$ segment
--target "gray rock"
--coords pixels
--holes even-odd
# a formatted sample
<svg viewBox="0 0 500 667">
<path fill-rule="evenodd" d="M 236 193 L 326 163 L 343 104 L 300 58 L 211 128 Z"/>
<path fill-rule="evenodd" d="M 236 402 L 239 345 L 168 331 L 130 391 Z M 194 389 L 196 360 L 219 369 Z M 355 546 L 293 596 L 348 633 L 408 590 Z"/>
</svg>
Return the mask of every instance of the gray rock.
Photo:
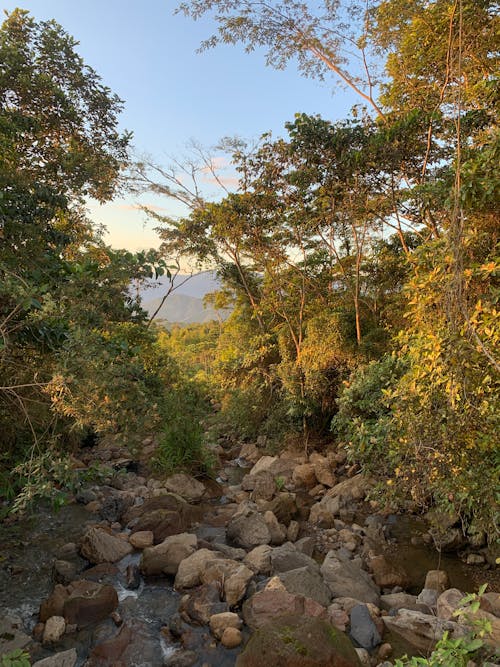
<svg viewBox="0 0 500 667">
<path fill-rule="evenodd" d="M 269 544 L 271 540 L 271 535 L 268 527 L 263 517 L 256 511 L 248 508 L 240 513 L 236 514 L 226 527 L 226 535 L 229 540 L 238 546 L 248 550 L 263 544 Z"/>
<path fill-rule="evenodd" d="M 235 548 L 222 543 L 213 543 L 213 549 L 221 553 L 228 558 L 235 560 L 243 560 L 247 554 L 246 550 L 239 548 Z"/>
<path fill-rule="evenodd" d="M 297 550 L 293 543 L 287 542 L 281 546 L 274 548 L 270 554 L 272 570 L 276 573 L 297 569 L 297 568 L 308 567 L 314 571 L 319 569 L 317 563 L 312 558 Z"/>
<path fill-rule="evenodd" d="M 280 580 L 288 592 L 310 598 L 314 600 L 326 608 L 331 602 L 331 593 L 317 570 L 310 567 L 301 567 L 296 569 L 282 572 L 277 575 Z"/>
<path fill-rule="evenodd" d="M 369 611 L 366 605 L 357 605 L 351 610 L 350 619 L 350 636 L 360 647 L 370 651 L 381 643 L 381 637 L 373 621 Z"/>
<path fill-rule="evenodd" d="M 168 491 L 188 500 L 189 501 L 199 501 L 206 494 L 206 487 L 192 476 L 184 473 L 178 473 L 168 478 L 164 485 Z"/>
<path fill-rule="evenodd" d="M 23 624 L 21 618 L 5 615 L 7 616 L 0 617 L 0 655 L 10 652 L 17 649 L 22 649 L 28 645 L 31 641 L 31 637 L 26 634 L 23 630 Z"/>
<path fill-rule="evenodd" d="M 379 589 L 373 581 L 368 573 L 353 561 L 345 562 L 339 560 L 336 556 L 335 552 L 331 551 L 327 555 L 321 567 L 321 572 L 334 597 L 351 597 L 363 602 L 379 605 Z"/>
<path fill-rule="evenodd" d="M 100 528 L 92 527 L 85 534 L 82 539 L 80 549 L 83 556 L 92 563 L 97 564 L 107 562 L 115 563 L 133 551 L 133 547 L 128 542 L 117 537 Z"/>
<path fill-rule="evenodd" d="M 64 560 L 56 560 L 53 565 L 52 576 L 54 583 L 61 583 L 59 584 L 67 585 L 76 578 L 77 572 L 77 567 L 75 563 Z"/>
<path fill-rule="evenodd" d="M 440 619 L 434 616 L 416 611 L 401 609 L 395 616 L 382 616 L 382 620 L 388 629 L 403 637 L 407 641 L 414 646 L 423 651 L 427 651 L 431 649 L 446 630 L 451 638 L 454 639 L 466 635 L 467 629 L 457 623 Z"/>
<path fill-rule="evenodd" d="M 398 593 L 394 593 L 381 596 L 380 601 L 381 599 L 380 606 L 381 608 L 388 611 L 401 609 L 403 608 L 418 611 L 427 611 L 422 606 L 417 603 L 417 597 L 403 592 Z"/>
<path fill-rule="evenodd" d="M 195 535 L 188 533 L 183 533 L 168 537 L 159 545 L 147 548 L 143 550 L 140 566 L 141 571 L 147 576 L 156 575 L 163 573 L 171 575 L 176 575 L 180 562 L 195 552 L 197 544 L 197 539 Z"/>
<path fill-rule="evenodd" d="M 43 659 L 35 662 L 32 667 L 74 667 L 76 663 L 77 659 L 77 653 L 75 648 L 69 650 L 57 653 L 53 655 Z"/>
<path fill-rule="evenodd" d="M 295 542 L 295 546 L 296 550 L 309 556 L 312 557 L 315 548 L 316 542 L 315 537 L 309 536 L 305 536 Z"/>
<path fill-rule="evenodd" d="M 430 589 L 424 588 L 417 597 L 416 601 L 418 605 L 422 605 L 430 609 L 434 609 L 436 606 L 439 594 L 437 590 Z"/>
</svg>

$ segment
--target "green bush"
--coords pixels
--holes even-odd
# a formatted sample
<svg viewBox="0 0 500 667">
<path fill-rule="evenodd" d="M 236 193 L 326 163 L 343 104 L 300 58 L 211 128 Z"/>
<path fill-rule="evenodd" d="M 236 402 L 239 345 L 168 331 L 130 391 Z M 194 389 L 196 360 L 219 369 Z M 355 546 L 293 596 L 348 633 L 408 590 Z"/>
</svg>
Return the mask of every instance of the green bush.
<svg viewBox="0 0 500 667">
<path fill-rule="evenodd" d="M 21 649 L 16 649 L 6 654 L 0 656 L 0 667 L 30 667 L 31 663 L 29 654 Z"/>
</svg>

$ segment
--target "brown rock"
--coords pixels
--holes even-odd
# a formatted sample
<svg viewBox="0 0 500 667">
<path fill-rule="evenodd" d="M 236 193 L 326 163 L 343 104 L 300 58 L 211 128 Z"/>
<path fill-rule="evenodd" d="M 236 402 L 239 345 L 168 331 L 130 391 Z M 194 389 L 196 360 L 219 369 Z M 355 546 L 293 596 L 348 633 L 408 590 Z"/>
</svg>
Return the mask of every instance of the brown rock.
<svg viewBox="0 0 500 667">
<path fill-rule="evenodd" d="M 438 618 L 446 620 L 453 620 L 453 613 L 459 606 L 460 601 L 463 599 L 464 595 L 460 590 L 453 588 L 454 589 L 449 589 L 440 594 L 437 600 L 437 614 Z"/>
<path fill-rule="evenodd" d="M 43 643 L 46 644 L 55 643 L 59 642 L 65 633 L 66 625 L 65 619 L 61 616 L 52 616 L 48 618 L 45 624 L 43 634 Z"/>
<path fill-rule="evenodd" d="M 151 531 L 137 531 L 139 532 L 132 533 L 129 537 L 129 542 L 135 549 L 142 550 L 153 545 L 154 541 L 154 533 Z"/>
<path fill-rule="evenodd" d="M 164 487 L 170 492 L 178 495 L 190 501 L 198 502 L 202 499 L 206 492 L 205 486 L 192 476 L 185 473 L 179 473 L 169 477 L 165 482 Z"/>
<path fill-rule="evenodd" d="M 92 527 L 83 536 L 80 549 L 83 556 L 92 563 L 96 564 L 106 562 L 115 563 L 133 551 L 132 546 L 123 540 L 109 533 L 102 528 Z"/>
<path fill-rule="evenodd" d="M 444 591 L 449 588 L 449 580 L 446 571 L 442 570 L 431 570 L 427 572 L 424 587 L 426 589 L 432 589 L 437 591 L 440 593 Z"/>
<path fill-rule="evenodd" d="M 314 452 L 309 457 L 310 462 L 313 466 L 316 478 L 320 484 L 329 487 L 333 487 L 335 484 L 335 478 L 330 467 L 328 459 L 318 453 Z"/>
<path fill-rule="evenodd" d="M 229 611 L 229 605 L 225 602 L 221 601 L 219 586 L 214 582 L 200 586 L 190 593 L 182 597 L 179 608 L 179 612 L 182 618 L 189 623 L 197 623 L 203 625 L 208 624 L 211 617 Z"/>
<path fill-rule="evenodd" d="M 293 470 L 292 479 L 296 487 L 304 487 L 309 489 L 314 487 L 318 481 L 315 474 L 314 466 L 309 463 L 304 463 L 306 464 L 299 465 Z"/>
<path fill-rule="evenodd" d="M 128 625 L 124 624 L 116 636 L 99 644 L 92 649 L 88 662 L 86 663 L 87 667 L 122 667 L 123 663 L 120 659 L 133 639 L 133 634 L 132 630 Z"/>
<path fill-rule="evenodd" d="M 243 604 L 243 617 L 247 625 L 254 630 L 266 626 L 281 616 L 286 616 L 290 614 L 311 617 L 326 618 L 326 609 L 315 601 L 300 595 L 296 595 L 280 590 L 264 590 L 255 594 Z"/>
<path fill-rule="evenodd" d="M 67 587 L 68 597 L 64 603 L 63 616 L 68 624 L 75 624 L 80 628 L 96 623 L 104 619 L 113 611 L 118 607 L 118 597 L 114 588 L 108 584 L 99 584 L 83 580 L 79 580 L 74 582 Z"/>
<path fill-rule="evenodd" d="M 221 640 L 222 645 L 228 648 L 234 648 L 240 645 L 242 641 L 242 635 L 240 630 L 236 628 L 232 627 L 227 627 L 224 631 L 222 635 Z"/>
<path fill-rule="evenodd" d="M 188 533 L 182 533 L 165 538 L 162 543 L 155 546 L 144 549 L 140 564 L 140 570 L 147 576 L 157 575 L 163 573 L 171 575 L 176 575 L 180 563 L 189 556 L 195 552 L 197 544 L 197 539 L 195 535 Z"/>
<path fill-rule="evenodd" d="M 389 562 L 383 555 L 378 555 L 370 559 L 369 566 L 372 572 L 376 584 L 382 588 L 393 588 L 397 586 L 403 588 L 407 588 L 410 584 L 410 578 L 403 568 L 393 562 Z"/>
<path fill-rule="evenodd" d="M 209 623 L 212 634 L 218 639 L 220 639 L 227 628 L 231 628 L 240 629 L 242 626 L 242 621 L 238 614 L 231 612 L 222 612 L 224 613 L 215 614 L 210 617 Z"/>
</svg>

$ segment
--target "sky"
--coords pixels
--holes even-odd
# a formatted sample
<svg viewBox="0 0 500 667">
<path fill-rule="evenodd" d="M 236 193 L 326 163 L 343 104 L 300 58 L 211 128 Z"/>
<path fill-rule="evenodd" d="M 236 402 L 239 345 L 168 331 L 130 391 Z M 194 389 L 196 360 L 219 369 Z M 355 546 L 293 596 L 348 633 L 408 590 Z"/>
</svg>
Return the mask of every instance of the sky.
<svg viewBox="0 0 500 667">
<path fill-rule="evenodd" d="M 208 16 L 195 21 L 174 13 L 178 0 L 27 0 L 16 2 L 0 0 L 3 9 L 10 11 L 17 7 L 29 10 L 36 20 L 54 19 L 79 42 L 77 50 L 87 64 L 94 68 L 109 88 L 125 101 L 120 123 L 122 128 L 132 131 L 134 152 L 136 156 L 149 155 L 159 164 L 169 164 L 169 156 L 182 157 L 190 140 L 194 140 L 207 147 L 214 146 L 222 137 L 235 135 L 251 140 L 270 130 L 276 137 L 284 133 L 284 123 L 293 119 L 295 113 L 317 113 L 330 120 L 342 119 L 358 100 L 353 95 L 334 86 L 332 82 L 323 83 L 302 77 L 292 65 L 286 71 L 277 71 L 265 66 L 264 52 L 245 53 L 242 46 L 220 46 L 202 53 L 196 52 L 201 41 L 213 32 L 214 24 Z M 169 201 L 144 195 L 140 198 L 124 195 L 104 205 L 89 201 L 90 218 L 109 229 L 105 240 L 114 247 L 135 250 L 158 246 L 158 237 L 137 204 L 152 204 L 167 214 L 176 215 L 181 211 Z"/>
</svg>

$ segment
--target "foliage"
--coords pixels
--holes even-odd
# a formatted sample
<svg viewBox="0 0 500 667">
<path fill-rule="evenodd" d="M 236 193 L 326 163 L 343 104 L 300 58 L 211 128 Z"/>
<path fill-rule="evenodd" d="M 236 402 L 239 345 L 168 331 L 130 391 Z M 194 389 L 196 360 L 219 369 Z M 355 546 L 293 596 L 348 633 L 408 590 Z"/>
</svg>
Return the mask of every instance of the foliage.
<svg viewBox="0 0 500 667">
<path fill-rule="evenodd" d="M 0 656 L 0 663 L 1 667 L 30 667 L 31 663 L 29 653 L 20 649 L 16 649 L 6 654 Z"/>
</svg>

